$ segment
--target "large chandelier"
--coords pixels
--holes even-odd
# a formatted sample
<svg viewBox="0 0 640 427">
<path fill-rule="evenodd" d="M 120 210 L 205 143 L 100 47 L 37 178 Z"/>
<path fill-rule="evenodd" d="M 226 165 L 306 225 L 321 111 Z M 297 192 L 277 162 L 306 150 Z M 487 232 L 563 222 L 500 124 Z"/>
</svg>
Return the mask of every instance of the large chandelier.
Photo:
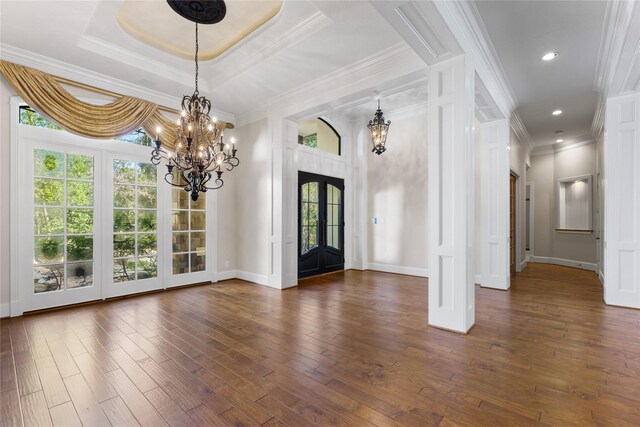
<svg viewBox="0 0 640 427">
<path fill-rule="evenodd" d="M 166 162 L 167 170 L 165 181 L 175 187 L 180 187 L 191 194 L 191 200 L 197 200 L 199 193 L 222 187 L 224 183 L 222 177 L 223 172 L 230 171 L 239 165 L 239 160 L 236 156 L 235 138 L 231 138 L 231 144 L 225 143 L 223 131 L 226 124 L 210 117 L 211 103 L 206 97 L 200 95 L 198 89 L 198 23 L 210 23 L 211 19 L 201 16 L 187 16 L 173 6 L 182 2 L 168 2 L 179 13 L 196 23 L 195 32 L 195 90 L 193 94 L 184 96 L 182 102 L 181 116 L 177 121 L 178 126 L 174 142 L 175 154 L 163 148 L 159 136 L 161 130 L 158 127 L 150 162 L 158 166 L 163 158 Z M 216 1 L 215 3 L 224 7 L 224 2 Z M 218 14 L 218 22 L 222 19 Z M 216 10 L 219 15 L 221 10 Z M 224 9 L 221 16 L 224 17 Z"/>
<path fill-rule="evenodd" d="M 378 98 L 378 108 L 374 115 L 373 120 L 370 120 L 367 126 L 370 131 L 371 140 L 373 145 L 372 152 L 373 152 L 379 155 L 386 151 L 385 145 L 389 127 L 391 122 L 389 121 L 385 121 L 382 110 L 380 108 L 380 101 Z"/>
</svg>

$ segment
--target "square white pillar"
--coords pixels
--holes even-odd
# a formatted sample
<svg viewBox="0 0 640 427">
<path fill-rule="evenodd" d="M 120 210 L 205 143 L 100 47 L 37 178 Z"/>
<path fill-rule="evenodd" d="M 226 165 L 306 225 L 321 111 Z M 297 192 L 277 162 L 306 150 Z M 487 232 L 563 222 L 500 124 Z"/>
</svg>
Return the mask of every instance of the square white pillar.
<svg viewBox="0 0 640 427">
<path fill-rule="evenodd" d="M 604 151 L 605 170 L 604 209 L 604 299 L 607 304 L 636 308 L 640 308 L 640 93 L 635 93 L 630 95 L 607 99 L 606 112 Z"/>
<path fill-rule="evenodd" d="M 481 181 L 480 192 L 480 200 L 481 212 L 476 213 L 480 218 L 480 237 L 481 241 L 476 243 L 480 246 L 481 259 L 480 266 L 481 286 L 498 289 L 506 290 L 510 288 L 509 197 L 509 191 L 510 161 L 508 149 L 509 145 L 509 125 L 506 118 L 480 124 L 480 140 L 477 147 L 480 151 L 481 166 L 479 164 Z"/>
<path fill-rule="evenodd" d="M 474 136 L 473 132 L 475 105 L 475 72 L 465 54 L 433 65 L 429 72 L 428 192 L 429 242 L 429 325 L 436 327 L 465 333 L 475 324 L 474 251 L 474 207 L 475 203 L 474 178 Z"/>
</svg>

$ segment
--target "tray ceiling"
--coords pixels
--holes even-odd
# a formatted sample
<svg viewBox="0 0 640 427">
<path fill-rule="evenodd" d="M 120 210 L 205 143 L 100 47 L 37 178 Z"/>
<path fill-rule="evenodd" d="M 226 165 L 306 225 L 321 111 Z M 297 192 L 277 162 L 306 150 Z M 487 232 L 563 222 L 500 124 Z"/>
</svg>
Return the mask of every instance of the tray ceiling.
<svg viewBox="0 0 640 427">
<path fill-rule="evenodd" d="M 124 0 L 117 12 L 116 18 L 119 25 L 124 31 L 141 42 L 170 54 L 187 59 L 193 58 L 194 53 L 194 35 L 195 27 L 194 23 L 185 19 L 172 10 L 166 1 L 150 0 L 143 1 L 137 0 Z M 240 41 L 271 20 L 279 13 L 282 7 L 282 0 L 262 0 L 258 1 L 226 1 L 227 10 L 226 17 L 219 23 L 211 25 L 199 25 L 199 58 L 204 61 L 211 60 L 221 55 L 234 46 Z"/>
</svg>

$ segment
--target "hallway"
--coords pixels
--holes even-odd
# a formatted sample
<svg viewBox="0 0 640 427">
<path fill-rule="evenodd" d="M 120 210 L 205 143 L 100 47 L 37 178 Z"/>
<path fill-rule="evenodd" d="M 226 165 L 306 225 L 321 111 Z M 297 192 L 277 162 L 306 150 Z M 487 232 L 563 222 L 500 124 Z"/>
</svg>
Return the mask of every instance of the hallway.
<svg viewBox="0 0 640 427">
<path fill-rule="evenodd" d="M 70 424 L 79 419 L 85 425 L 131 424 L 220 425 L 242 422 L 246 425 L 309 425 L 313 424 L 388 425 L 525 425 L 539 423 L 562 425 L 637 425 L 640 419 L 640 311 L 603 305 L 600 286 L 593 273 L 559 266 L 532 264 L 515 277 L 510 292 L 477 288 L 477 323 L 467 337 L 427 327 L 425 279 L 374 272 L 349 271 L 303 281 L 304 285 L 283 292 L 235 280 L 16 318 L 2 320 L 0 371 L 2 375 L 1 426 L 18 425 L 21 416 L 27 425 Z"/>
</svg>

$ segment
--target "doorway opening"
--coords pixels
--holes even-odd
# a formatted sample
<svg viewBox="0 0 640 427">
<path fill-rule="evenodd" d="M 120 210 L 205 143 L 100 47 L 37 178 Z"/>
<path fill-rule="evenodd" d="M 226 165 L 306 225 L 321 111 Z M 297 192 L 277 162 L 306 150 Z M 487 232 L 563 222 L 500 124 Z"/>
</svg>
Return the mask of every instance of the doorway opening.
<svg viewBox="0 0 640 427">
<path fill-rule="evenodd" d="M 344 269 L 344 181 L 341 179 L 299 171 L 298 191 L 298 277 L 302 278 Z"/>
</svg>

